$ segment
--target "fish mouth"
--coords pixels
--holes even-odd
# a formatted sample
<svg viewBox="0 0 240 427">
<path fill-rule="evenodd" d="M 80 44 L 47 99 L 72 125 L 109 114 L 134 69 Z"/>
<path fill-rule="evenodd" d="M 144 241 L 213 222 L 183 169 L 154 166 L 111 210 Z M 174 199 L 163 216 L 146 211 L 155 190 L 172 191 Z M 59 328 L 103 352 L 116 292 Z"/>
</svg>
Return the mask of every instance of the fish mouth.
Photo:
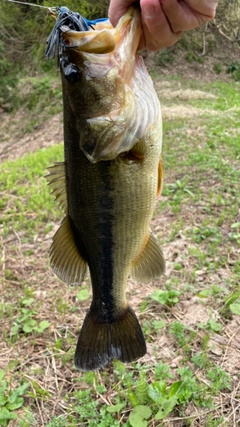
<svg viewBox="0 0 240 427">
<path fill-rule="evenodd" d="M 59 52 L 59 61 L 60 67 L 67 81 L 72 85 L 76 84 L 80 80 L 83 67 L 81 64 L 86 60 L 90 63 L 98 66 L 99 73 L 99 66 L 103 68 L 103 75 L 111 62 L 121 64 L 120 69 L 120 74 L 123 74 L 127 67 L 129 75 L 133 67 L 129 63 L 129 58 L 136 54 L 137 48 L 139 43 L 141 32 L 140 9 L 136 6 L 132 6 L 124 16 L 119 21 L 115 29 L 111 24 L 109 20 L 97 23 L 86 31 L 82 30 L 80 31 L 74 30 L 65 25 L 60 26 L 61 36 L 61 46 Z"/>
<path fill-rule="evenodd" d="M 128 43 L 130 43 L 129 49 L 135 53 L 139 44 L 141 24 L 140 19 L 140 11 L 138 7 L 132 6 L 124 16 L 119 21 L 116 27 L 114 28 L 109 21 L 100 22 L 94 25 L 94 29 L 86 31 L 74 31 L 65 25 L 61 27 L 63 46 L 65 52 L 70 49 L 80 54 L 85 52 L 91 54 L 104 54 L 113 52 L 114 50 L 126 35 L 126 31 L 129 34 L 128 39 Z"/>
<path fill-rule="evenodd" d="M 85 52 L 89 53 L 100 54 L 109 53 L 113 51 L 116 45 L 115 35 L 110 29 L 105 28 L 101 30 L 96 30 L 82 31 L 82 32 L 70 30 L 68 26 L 62 26 L 61 29 L 64 48 L 65 52 L 69 49 L 79 52 Z"/>
</svg>

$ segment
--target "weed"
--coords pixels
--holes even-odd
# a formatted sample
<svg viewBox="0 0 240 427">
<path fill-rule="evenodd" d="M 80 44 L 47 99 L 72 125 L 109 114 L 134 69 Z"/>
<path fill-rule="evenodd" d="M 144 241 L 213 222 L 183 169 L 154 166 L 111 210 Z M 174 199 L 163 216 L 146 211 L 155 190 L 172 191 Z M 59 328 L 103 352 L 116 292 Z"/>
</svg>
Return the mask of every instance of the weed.
<svg viewBox="0 0 240 427">
<path fill-rule="evenodd" d="M 231 226 L 232 232 L 227 235 L 233 240 L 237 240 L 236 241 L 240 246 L 240 222 L 235 223 L 231 224 Z"/>
<path fill-rule="evenodd" d="M 156 65 L 161 66 L 165 66 L 170 63 L 172 63 L 174 59 L 174 55 L 172 49 L 167 48 L 165 49 L 161 49 L 156 55 L 155 53 L 155 57 L 154 57 Z"/>
<path fill-rule="evenodd" d="M 33 413 L 28 410 L 30 409 L 25 408 L 23 415 L 22 414 L 21 419 L 19 419 L 18 427 L 29 427 L 34 425 L 35 421 L 35 419 Z"/>
<path fill-rule="evenodd" d="M 214 70 L 216 74 L 221 74 L 221 73 L 223 70 L 222 64 L 220 63 L 215 63 L 213 67 Z"/>
<path fill-rule="evenodd" d="M 23 298 L 20 303 L 20 313 L 19 317 L 15 320 L 14 324 L 11 329 L 11 336 L 13 340 L 17 338 L 20 333 L 28 334 L 34 332 L 41 333 L 50 326 L 49 322 L 45 320 L 38 322 L 33 318 L 37 313 L 35 309 L 29 308 L 34 302 L 34 298 Z"/>
<path fill-rule="evenodd" d="M 156 320 L 152 321 L 146 320 L 142 323 L 142 328 L 147 341 L 150 342 L 153 340 L 152 334 L 156 334 L 162 329 L 165 327 L 166 323 L 164 320 Z"/>
<path fill-rule="evenodd" d="M 129 417 L 129 422 L 132 427 L 147 427 L 148 422 L 145 420 L 148 420 L 151 416 L 152 412 L 150 408 L 146 406 L 139 405 L 134 408 Z"/>
<path fill-rule="evenodd" d="M 4 380 L 4 371 L 0 368 L 0 426 L 6 427 L 9 421 L 17 419 L 17 415 L 15 411 L 23 406 L 24 402 L 23 396 L 29 388 L 29 382 L 24 382 L 18 387 L 14 389 L 11 389 L 7 381 L 8 380 Z"/>
<path fill-rule="evenodd" d="M 89 290 L 86 288 L 84 288 L 80 290 L 77 295 L 77 299 L 80 301 L 83 301 L 89 298 Z"/>
<path fill-rule="evenodd" d="M 224 421 L 224 417 L 216 418 L 215 418 L 211 415 L 209 415 L 206 421 L 206 427 L 225 427 L 226 425 L 226 423 Z"/>
<path fill-rule="evenodd" d="M 161 362 L 160 362 L 155 365 L 155 379 L 158 380 L 167 380 L 173 378 L 173 376 L 170 369 L 170 366 Z"/>
<path fill-rule="evenodd" d="M 156 290 L 149 296 L 155 301 L 156 301 L 161 304 L 171 307 L 176 304 L 179 300 L 180 292 L 176 290 L 162 291 L 164 290 Z"/>
<path fill-rule="evenodd" d="M 66 420 L 65 416 L 60 416 L 58 417 L 54 417 L 51 422 L 46 425 L 46 427 L 65 427 L 66 425 Z"/>
<path fill-rule="evenodd" d="M 232 76 L 235 81 L 239 81 L 240 79 L 240 62 L 238 61 L 234 61 L 230 63 L 227 68 L 227 73 L 231 73 Z"/>
<path fill-rule="evenodd" d="M 202 369 L 206 369 L 208 366 L 209 368 L 210 362 L 206 352 L 202 352 L 200 353 L 196 353 L 191 359 L 195 364 L 197 366 Z"/>
<path fill-rule="evenodd" d="M 221 367 L 217 365 L 208 371 L 206 375 L 211 381 L 212 383 L 212 392 L 215 394 L 222 390 L 226 389 L 231 390 L 231 378 Z"/>
<path fill-rule="evenodd" d="M 202 241 L 206 239 L 210 239 L 212 243 L 213 242 L 217 242 L 221 239 L 221 235 L 219 231 L 216 227 L 210 226 L 200 226 L 202 227 L 197 227 L 193 229 L 194 233 L 193 240 L 194 241 L 197 243 L 201 243 Z"/>
<path fill-rule="evenodd" d="M 176 321 L 172 323 L 169 329 L 169 331 L 177 340 L 178 344 L 182 347 L 186 345 L 186 339 L 185 332 L 187 328 L 185 325 L 180 322 Z"/>
<path fill-rule="evenodd" d="M 204 324 L 200 322 L 198 323 L 198 327 L 204 329 L 206 329 L 208 331 L 218 333 L 222 331 L 222 324 L 218 322 L 214 319 L 209 319 L 206 324 Z"/>
<path fill-rule="evenodd" d="M 230 295 L 224 298 L 224 305 L 221 309 L 220 313 L 225 317 L 228 318 L 230 317 L 230 313 L 234 314 L 239 315 L 240 311 L 240 286 L 239 284 L 237 291 L 232 292 Z"/>
</svg>

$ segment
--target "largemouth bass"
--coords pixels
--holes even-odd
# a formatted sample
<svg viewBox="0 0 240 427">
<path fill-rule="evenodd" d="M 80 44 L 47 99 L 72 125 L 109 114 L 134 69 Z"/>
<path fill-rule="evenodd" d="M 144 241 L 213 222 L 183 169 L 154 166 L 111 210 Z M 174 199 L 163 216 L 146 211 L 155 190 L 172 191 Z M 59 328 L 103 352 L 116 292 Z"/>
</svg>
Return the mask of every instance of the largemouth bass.
<svg viewBox="0 0 240 427">
<path fill-rule="evenodd" d="M 74 31 L 65 26 L 61 27 L 62 35 L 59 59 L 62 81 L 64 112 L 64 145 L 65 161 L 50 168 L 48 179 L 55 195 L 65 212 L 65 217 L 54 237 L 50 252 L 50 260 L 53 270 L 64 283 L 71 284 L 80 284 L 85 278 L 89 267 L 93 293 L 92 302 L 81 329 L 75 355 L 75 365 L 80 371 L 96 370 L 105 366 L 113 357 L 127 363 L 144 356 L 146 349 L 145 340 L 136 315 L 126 301 L 126 286 L 129 275 L 138 282 L 146 282 L 159 277 L 164 272 L 165 264 L 161 248 L 149 228 L 156 201 L 161 191 L 163 175 L 161 158 L 162 138 L 160 104 L 141 57 L 136 54 L 141 32 L 140 12 L 133 6 L 119 22 L 116 28 L 112 28 L 109 22 L 97 24 L 94 30 L 84 31 Z"/>
</svg>

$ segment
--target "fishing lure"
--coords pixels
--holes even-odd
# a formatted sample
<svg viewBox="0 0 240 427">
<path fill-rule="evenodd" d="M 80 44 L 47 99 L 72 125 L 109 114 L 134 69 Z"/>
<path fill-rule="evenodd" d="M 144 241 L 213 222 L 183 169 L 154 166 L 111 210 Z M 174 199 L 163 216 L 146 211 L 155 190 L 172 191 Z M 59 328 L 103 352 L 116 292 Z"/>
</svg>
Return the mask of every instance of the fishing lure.
<svg viewBox="0 0 240 427">
<path fill-rule="evenodd" d="M 74 12 L 70 10 L 67 7 L 63 6 L 61 7 L 54 7 L 50 8 L 50 12 L 54 17 L 56 13 L 58 14 L 55 25 L 47 40 L 47 47 L 45 55 L 48 59 L 53 58 L 58 54 L 61 41 L 61 27 L 66 26 L 71 30 L 76 31 L 89 31 L 90 28 L 94 29 L 93 25 L 94 25 L 98 22 L 107 20 L 107 18 L 102 18 L 94 20 L 89 20 L 83 17 L 80 13 Z"/>
<path fill-rule="evenodd" d="M 80 14 L 76 12 L 71 11 L 66 7 L 64 6 L 60 7 L 56 7 L 50 8 L 50 12 L 55 18 L 58 13 L 54 27 L 49 36 L 47 40 L 47 48 L 45 53 L 46 59 L 51 59 L 58 55 L 59 55 L 59 63 L 61 67 L 66 79 L 72 84 L 76 83 L 79 80 L 80 72 L 76 65 L 68 62 L 67 60 L 66 51 L 67 46 L 63 43 L 62 38 L 62 32 L 65 30 L 62 28 L 66 27 L 71 30 L 76 31 L 89 31 L 91 27 L 94 31 L 94 25 L 98 22 L 107 20 L 107 18 L 102 18 L 94 20 L 89 20 L 85 18 Z"/>
<path fill-rule="evenodd" d="M 47 40 L 47 48 L 45 54 L 48 59 L 53 58 L 59 53 L 59 49 L 61 42 L 61 26 L 67 26 L 70 30 L 79 31 L 89 31 L 89 26 L 83 17 L 79 13 L 70 11 L 66 6 L 59 7 L 51 8 L 50 12 L 54 17 L 57 12 L 58 15 L 54 27 L 49 36 Z"/>
</svg>

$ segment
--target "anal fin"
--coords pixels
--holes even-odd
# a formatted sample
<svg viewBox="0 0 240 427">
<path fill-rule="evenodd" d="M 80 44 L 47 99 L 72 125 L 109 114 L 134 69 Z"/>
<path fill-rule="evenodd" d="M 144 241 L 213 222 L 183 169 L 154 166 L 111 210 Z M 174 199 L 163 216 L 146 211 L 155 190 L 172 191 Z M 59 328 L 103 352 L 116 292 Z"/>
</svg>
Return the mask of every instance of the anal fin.
<svg viewBox="0 0 240 427">
<path fill-rule="evenodd" d="M 47 180 L 52 189 L 52 194 L 53 194 L 65 213 L 67 213 L 68 209 L 67 195 L 66 190 L 65 166 L 65 162 L 59 162 L 48 168 L 49 172 L 50 172 L 46 177 Z"/>
<path fill-rule="evenodd" d="M 120 316 L 116 317 L 116 320 L 109 322 L 104 322 L 90 309 L 85 318 L 79 337 L 75 354 L 75 365 L 78 370 L 83 371 L 90 371 L 97 370 L 103 367 L 110 361 L 115 358 L 123 362 L 131 362 L 143 356 L 146 352 L 146 343 L 138 320 L 133 310 L 128 306 Z"/>
<path fill-rule="evenodd" d="M 87 271 L 87 263 L 81 256 L 74 241 L 73 235 L 69 221 L 69 217 L 65 217 L 60 227 L 55 234 L 53 238 L 53 242 L 50 249 L 50 263 L 52 268 L 54 272 L 64 283 L 72 285 L 79 284 L 85 279 Z"/>
<path fill-rule="evenodd" d="M 165 270 L 165 262 L 162 250 L 156 238 L 150 232 L 146 243 L 142 250 L 132 264 L 130 273 L 133 279 L 139 282 L 148 282 L 151 280 L 159 278 L 163 274 Z"/>
</svg>

